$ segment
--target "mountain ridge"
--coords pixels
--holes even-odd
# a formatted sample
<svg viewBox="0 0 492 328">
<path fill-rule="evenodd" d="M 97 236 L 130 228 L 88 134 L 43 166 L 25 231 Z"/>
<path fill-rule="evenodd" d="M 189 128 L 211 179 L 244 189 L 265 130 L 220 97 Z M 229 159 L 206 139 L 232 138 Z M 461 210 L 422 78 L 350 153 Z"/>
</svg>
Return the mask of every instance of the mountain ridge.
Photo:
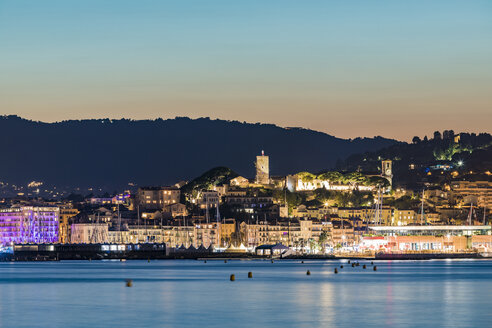
<svg viewBox="0 0 492 328">
<path fill-rule="evenodd" d="M 97 185 L 112 188 L 123 186 L 131 182 L 141 185 L 171 184 L 179 180 L 190 180 L 212 167 L 225 166 L 245 176 L 254 177 L 254 158 L 263 150 L 270 156 L 271 174 L 282 175 L 302 171 L 318 171 L 334 167 L 337 162 L 353 154 L 380 149 L 398 143 L 398 141 L 381 137 L 367 138 L 343 139 L 318 131 L 296 127 L 286 128 L 270 124 L 220 120 L 221 119 L 177 117 L 173 119 L 138 120 L 126 119 L 106 119 L 68 120 L 51 123 L 29 120 L 14 115 L 0 116 L 0 146 L 6 155 L 0 163 L 0 180 L 21 184 L 34 180 L 57 184 L 88 186 Z"/>
</svg>

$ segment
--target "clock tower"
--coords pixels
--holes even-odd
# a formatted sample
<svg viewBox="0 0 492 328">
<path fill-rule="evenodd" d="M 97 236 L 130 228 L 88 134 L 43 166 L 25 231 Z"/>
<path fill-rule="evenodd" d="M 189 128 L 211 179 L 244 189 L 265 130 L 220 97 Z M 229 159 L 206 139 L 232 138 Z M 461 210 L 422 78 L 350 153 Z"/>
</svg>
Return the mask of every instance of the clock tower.
<svg viewBox="0 0 492 328">
<path fill-rule="evenodd" d="M 382 160 L 381 164 L 382 166 L 381 176 L 385 178 L 390 182 L 390 186 L 392 186 L 392 180 L 393 176 L 392 169 L 392 161 L 390 160 Z"/>
</svg>

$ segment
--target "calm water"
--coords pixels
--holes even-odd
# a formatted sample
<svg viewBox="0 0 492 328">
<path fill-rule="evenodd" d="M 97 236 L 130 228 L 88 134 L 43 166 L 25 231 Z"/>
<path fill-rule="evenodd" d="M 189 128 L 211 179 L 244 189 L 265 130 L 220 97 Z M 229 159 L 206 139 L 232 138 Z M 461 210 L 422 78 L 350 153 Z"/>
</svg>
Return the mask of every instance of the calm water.
<svg viewBox="0 0 492 328">
<path fill-rule="evenodd" d="M 343 262 L 336 261 L 277 261 L 273 264 L 268 261 L 215 261 L 172 260 L 174 261 L 80 262 L 0 263 L 0 327 L 322 327 L 352 327 L 356 326 L 375 327 L 492 327 L 492 261 L 463 260 L 447 261 L 375 262 L 379 270 L 375 273 L 371 267 L 364 271 L 361 267 L 352 268 L 343 261 L 344 267 L 337 276 L 332 270 Z M 125 278 L 134 279 L 133 288 L 125 287 Z M 229 282 L 230 273 L 236 274 L 236 282 Z M 247 279 L 247 271 L 253 271 L 254 279 Z M 308 268 L 312 274 L 306 275 Z"/>
</svg>

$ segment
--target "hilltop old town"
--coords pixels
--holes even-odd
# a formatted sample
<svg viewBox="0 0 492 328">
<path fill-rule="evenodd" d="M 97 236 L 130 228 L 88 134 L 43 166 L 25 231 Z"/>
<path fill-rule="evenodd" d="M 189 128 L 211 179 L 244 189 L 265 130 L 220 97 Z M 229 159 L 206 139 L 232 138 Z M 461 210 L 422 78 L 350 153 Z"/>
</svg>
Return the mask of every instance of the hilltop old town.
<svg viewBox="0 0 492 328">
<path fill-rule="evenodd" d="M 182 181 L 170 186 L 142 186 L 137 189 L 110 195 L 84 197 L 74 194 L 57 201 L 39 197 L 28 197 L 20 192 L 18 196 L 2 199 L 0 214 L 0 240 L 3 249 L 29 244 L 94 244 L 101 245 L 164 244 L 169 249 L 197 250 L 206 249 L 215 252 L 257 253 L 266 245 L 280 245 L 291 254 L 310 254 L 315 255 L 369 253 L 422 252 L 471 252 L 488 253 L 492 246 L 490 221 L 492 204 L 492 184 L 489 171 L 469 172 L 463 162 L 438 162 L 408 166 L 408 172 L 419 172 L 423 177 L 436 176 L 449 178 L 432 183 L 424 178 L 417 188 L 407 188 L 396 181 L 393 173 L 395 162 L 391 159 L 380 158 L 378 171 L 369 172 L 359 169 L 349 172 L 327 171 L 317 174 L 301 172 L 285 176 L 270 175 L 270 157 L 262 151 L 255 160 L 256 175 L 252 178 L 241 176 L 224 167 L 214 168 L 192 181 Z M 42 187 L 42 183 L 33 181 L 29 187 Z M 452 143 L 460 143 L 460 135 L 453 136 Z"/>
</svg>

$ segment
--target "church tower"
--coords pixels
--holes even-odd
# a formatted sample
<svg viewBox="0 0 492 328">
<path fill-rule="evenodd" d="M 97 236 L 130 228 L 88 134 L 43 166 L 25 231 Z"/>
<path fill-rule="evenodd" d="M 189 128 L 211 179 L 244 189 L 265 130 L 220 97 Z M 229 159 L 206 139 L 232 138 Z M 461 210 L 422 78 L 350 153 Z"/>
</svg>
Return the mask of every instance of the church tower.
<svg viewBox="0 0 492 328">
<path fill-rule="evenodd" d="M 392 180 L 393 176 L 392 169 L 392 161 L 390 160 L 382 160 L 382 167 L 381 176 L 385 178 L 389 181 L 390 185 L 390 188 L 392 185 Z"/>
</svg>

